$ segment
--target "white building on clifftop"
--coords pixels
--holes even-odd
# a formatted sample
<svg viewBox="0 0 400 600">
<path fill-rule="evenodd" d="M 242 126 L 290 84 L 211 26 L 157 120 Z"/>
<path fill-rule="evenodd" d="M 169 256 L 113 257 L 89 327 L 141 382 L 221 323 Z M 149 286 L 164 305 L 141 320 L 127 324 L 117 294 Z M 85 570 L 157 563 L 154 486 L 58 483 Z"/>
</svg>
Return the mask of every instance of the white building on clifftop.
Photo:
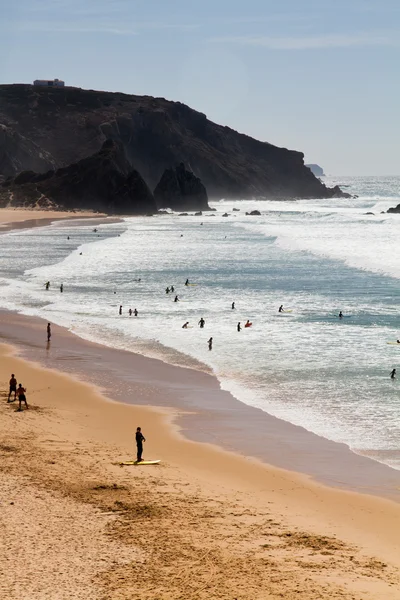
<svg viewBox="0 0 400 600">
<path fill-rule="evenodd" d="M 34 86 L 49 87 L 63 87 L 65 86 L 65 82 L 61 80 L 57 79 L 53 79 L 55 80 L 34 80 L 33 84 Z"/>
</svg>

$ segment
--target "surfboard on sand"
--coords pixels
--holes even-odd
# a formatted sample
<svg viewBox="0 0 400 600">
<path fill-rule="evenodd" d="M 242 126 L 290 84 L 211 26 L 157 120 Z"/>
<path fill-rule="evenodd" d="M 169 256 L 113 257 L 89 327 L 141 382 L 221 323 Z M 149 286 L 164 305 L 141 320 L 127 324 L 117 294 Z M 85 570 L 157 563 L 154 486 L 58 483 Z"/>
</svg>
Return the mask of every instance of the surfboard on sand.
<svg viewBox="0 0 400 600">
<path fill-rule="evenodd" d="M 128 466 L 137 465 L 135 466 L 144 465 L 152 465 L 159 464 L 160 462 L 160 460 L 154 460 L 148 461 L 144 460 L 139 462 L 137 461 L 127 461 L 119 462 L 118 464 L 122 466 Z"/>
</svg>

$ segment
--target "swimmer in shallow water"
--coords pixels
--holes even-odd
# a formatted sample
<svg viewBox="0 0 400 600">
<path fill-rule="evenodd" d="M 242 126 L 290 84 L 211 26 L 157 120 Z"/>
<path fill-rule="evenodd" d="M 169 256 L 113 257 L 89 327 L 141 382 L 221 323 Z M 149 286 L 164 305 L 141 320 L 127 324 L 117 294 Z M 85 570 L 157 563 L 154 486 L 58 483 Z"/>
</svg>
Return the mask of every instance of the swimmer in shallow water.
<svg viewBox="0 0 400 600">
<path fill-rule="evenodd" d="M 342 311 L 340 311 L 338 316 L 340 319 L 343 318 L 343 315 Z"/>
<path fill-rule="evenodd" d="M 187 329 L 189 324 L 189 322 L 185 322 L 182 327 L 182 328 Z"/>
<path fill-rule="evenodd" d="M 278 312 L 281 313 L 285 312 L 284 311 L 283 305 L 282 304 L 279 308 Z"/>
<path fill-rule="evenodd" d="M 395 379 L 396 377 L 396 370 L 395 368 L 391 371 L 390 375 L 391 379 Z"/>
</svg>

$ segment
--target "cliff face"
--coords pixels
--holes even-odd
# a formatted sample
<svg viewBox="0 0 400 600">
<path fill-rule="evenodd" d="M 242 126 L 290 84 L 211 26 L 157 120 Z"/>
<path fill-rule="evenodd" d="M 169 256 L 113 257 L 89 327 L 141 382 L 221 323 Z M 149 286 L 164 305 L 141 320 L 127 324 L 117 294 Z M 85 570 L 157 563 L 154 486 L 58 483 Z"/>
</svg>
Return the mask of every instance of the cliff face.
<svg viewBox="0 0 400 600">
<path fill-rule="evenodd" d="M 140 174 L 132 168 L 125 155 L 122 145 L 110 140 L 105 142 L 101 150 L 93 155 L 66 167 L 40 174 L 30 171 L 21 172 L 17 177 L 5 181 L 0 188 L 0 207 L 10 203 L 14 206 L 26 206 L 51 207 L 67 209 L 91 209 L 113 214 L 143 214 L 156 212 L 154 197 Z"/>
<path fill-rule="evenodd" d="M 302 153 L 275 147 L 209 121 L 206 116 L 180 103 L 155 98 L 69 88 L 55 89 L 38 88 L 27 85 L 2 85 L 0 89 L 0 122 L 7 126 L 12 135 L 23 136 L 31 148 L 29 161 L 22 152 L 16 162 L 17 150 L 7 154 L 7 168 L 0 167 L 0 175 L 15 175 L 20 169 L 47 170 L 49 162 L 56 167 L 63 167 L 96 153 L 107 138 L 122 143 L 128 160 L 142 175 L 150 188 L 154 189 L 165 170 L 183 162 L 203 183 L 212 197 L 248 198 L 253 197 L 283 198 L 304 197 L 330 197 L 341 192 L 327 189 L 305 166 Z M 44 161 L 40 168 L 31 164 L 33 156 Z M 0 142 L 0 156 L 3 149 Z"/>
<path fill-rule="evenodd" d="M 187 210 L 192 211 L 198 211 L 209 210 L 207 193 L 205 188 L 201 181 L 191 172 L 186 169 L 184 164 L 182 163 L 175 168 L 167 169 L 162 176 L 161 179 L 154 192 L 155 200 L 159 208 L 170 208 L 177 211 Z"/>
</svg>

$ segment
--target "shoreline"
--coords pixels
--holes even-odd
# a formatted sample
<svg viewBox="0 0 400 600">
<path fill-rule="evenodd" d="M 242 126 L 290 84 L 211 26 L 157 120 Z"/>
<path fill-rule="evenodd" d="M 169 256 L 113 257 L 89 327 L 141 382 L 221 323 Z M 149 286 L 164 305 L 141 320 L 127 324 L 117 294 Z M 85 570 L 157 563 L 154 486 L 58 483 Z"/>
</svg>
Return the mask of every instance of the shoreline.
<svg viewBox="0 0 400 600">
<path fill-rule="evenodd" d="M 44 319 L 0 310 L 0 341 L 14 344 L 22 358 L 39 363 L 43 367 L 57 370 L 97 386 L 109 397 L 119 402 L 169 411 L 174 415 L 171 425 L 184 439 L 205 444 L 235 453 L 247 460 L 298 474 L 334 488 L 378 496 L 400 502 L 400 471 L 351 451 L 346 445 L 328 440 L 290 423 L 276 418 L 261 410 L 242 403 L 228 392 L 221 390 L 219 382 L 215 375 L 185 367 L 171 365 L 161 360 L 87 341 L 61 326 L 52 325 L 53 337 L 50 347 L 46 348 Z M 138 385 L 144 389 L 150 386 L 152 391 L 157 393 L 158 403 L 149 400 L 150 391 L 138 396 L 136 390 Z M 119 386 L 113 385 L 116 378 Z"/>
<path fill-rule="evenodd" d="M 96 223 L 100 220 L 109 219 L 106 214 L 90 212 L 90 211 L 75 212 L 69 211 L 51 211 L 30 209 L 14 208 L 0 208 L 0 233 L 7 233 L 16 230 L 33 228 L 46 226 L 51 224 L 52 222 L 68 220 L 77 220 L 81 219 L 86 221 L 93 219 Z"/>
<path fill-rule="evenodd" d="M 176 366 L 158 358 L 152 358 L 88 341 L 62 327 L 53 325 L 53 329 L 63 341 L 64 347 L 58 347 L 55 356 L 48 352 L 42 353 L 40 361 L 44 366 L 59 369 L 64 372 L 86 378 L 102 388 L 110 395 L 116 391 L 110 389 L 108 382 L 117 370 L 122 370 L 121 378 L 132 389 L 139 377 L 132 377 L 130 371 L 130 361 L 140 361 L 140 369 L 146 374 L 152 369 L 163 373 L 156 383 L 168 391 L 164 407 L 178 411 L 173 427 L 189 440 L 210 444 L 263 463 L 308 476 L 326 485 L 389 498 L 400 502 L 400 471 L 350 449 L 347 445 L 329 440 L 240 401 L 229 392 L 222 390 L 218 379 L 208 368 L 200 371 L 188 366 Z M 31 360 L 40 348 L 37 332 L 46 322 L 39 318 L 26 316 L 0 309 L 0 338 L 9 339 L 18 331 L 20 336 L 14 340 L 23 356 Z M 7 223 L 12 228 L 42 226 L 57 220 L 82 220 L 83 224 L 103 222 L 119 222 L 123 219 L 99 215 L 66 213 L 57 218 L 42 217 L 33 221 L 25 218 L 27 214 L 46 214 L 47 211 L 13 210 L 0 209 L 0 221 L 8 214 L 16 214 L 23 220 Z M 102 368 L 81 369 L 88 356 L 102 364 Z M 122 402 L 132 402 L 118 392 L 116 399 Z M 2 334 L 3 327 L 7 334 Z"/>
</svg>

